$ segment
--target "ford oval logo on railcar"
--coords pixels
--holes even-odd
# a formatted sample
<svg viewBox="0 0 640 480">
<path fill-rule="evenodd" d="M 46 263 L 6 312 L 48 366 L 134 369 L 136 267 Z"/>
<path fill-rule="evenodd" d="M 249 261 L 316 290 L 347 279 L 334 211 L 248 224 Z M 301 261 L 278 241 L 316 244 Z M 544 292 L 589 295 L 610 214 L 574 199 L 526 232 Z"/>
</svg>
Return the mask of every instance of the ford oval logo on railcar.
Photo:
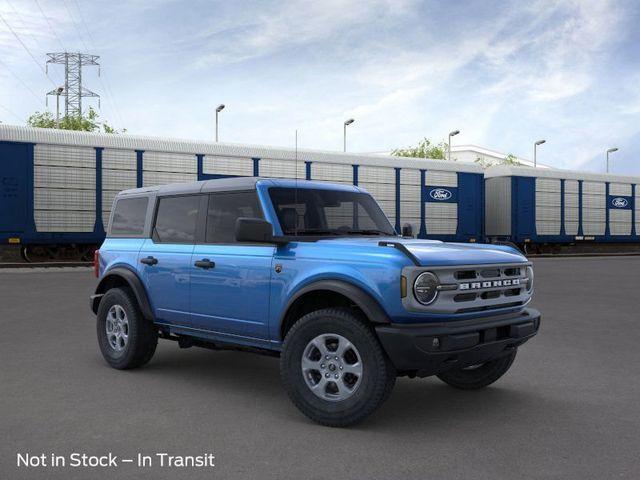
<svg viewBox="0 0 640 480">
<path fill-rule="evenodd" d="M 432 199 L 439 201 L 444 201 L 448 200 L 452 198 L 452 192 L 446 189 L 442 188 L 437 188 L 430 191 L 429 194 Z"/>
<path fill-rule="evenodd" d="M 625 208 L 627 207 L 629 203 L 627 199 L 620 197 L 616 197 L 611 200 L 611 203 L 613 207 L 618 208 Z"/>
</svg>

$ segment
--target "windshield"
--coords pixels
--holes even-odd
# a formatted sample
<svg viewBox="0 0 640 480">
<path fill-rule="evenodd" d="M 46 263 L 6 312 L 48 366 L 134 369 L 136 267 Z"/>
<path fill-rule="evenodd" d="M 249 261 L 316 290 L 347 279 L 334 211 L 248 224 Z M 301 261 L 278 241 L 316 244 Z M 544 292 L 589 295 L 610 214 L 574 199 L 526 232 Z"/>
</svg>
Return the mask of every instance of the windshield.
<svg viewBox="0 0 640 480">
<path fill-rule="evenodd" d="M 342 191 L 317 189 L 269 188 L 269 194 L 284 235 L 317 236 L 325 235 L 340 236 L 356 235 L 381 236 L 396 235 L 395 231 L 374 199 L 368 194 L 349 191 Z"/>
</svg>

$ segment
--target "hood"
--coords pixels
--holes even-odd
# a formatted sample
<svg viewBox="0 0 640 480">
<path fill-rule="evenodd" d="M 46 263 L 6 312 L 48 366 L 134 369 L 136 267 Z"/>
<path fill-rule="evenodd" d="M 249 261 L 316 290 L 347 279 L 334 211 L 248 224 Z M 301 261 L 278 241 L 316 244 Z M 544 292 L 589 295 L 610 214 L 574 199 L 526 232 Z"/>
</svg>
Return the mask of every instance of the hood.
<svg viewBox="0 0 640 480">
<path fill-rule="evenodd" d="M 409 239 L 396 237 L 376 237 L 353 238 L 340 238 L 324 240 L 318 243 L 329 242 L 347 247 L 366 247 L 389 248 L 393 247 L 377 247 L 378 242 L 385 241 L 399 243 L 405 246 L 410 253 L 417 258 L 421 266 L 443 266 L 512 263 L 518 263 L 527 261 L 526 257 L 516 249 L 509 246 L 490 244 L 456 243 L 451 243 L 432 240 Z"/>
</svg>

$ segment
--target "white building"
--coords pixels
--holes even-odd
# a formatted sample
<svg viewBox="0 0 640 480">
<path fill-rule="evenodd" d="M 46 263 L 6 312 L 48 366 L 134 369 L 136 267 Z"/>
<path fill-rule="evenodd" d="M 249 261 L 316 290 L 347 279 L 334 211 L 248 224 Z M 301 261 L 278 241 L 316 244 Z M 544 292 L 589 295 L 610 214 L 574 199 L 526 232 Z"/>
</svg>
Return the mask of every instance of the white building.
<svg viewBox="0 0 640 480">
<path fill-rule="evenodd" d="M 489 166 L 502 164 L 508 153 L 504 153 L 479 146 L 470 144 L 468 145 L 453 145 L 451 149 L 451 159 L 457 161 L 465 163 L 475 163 L 487 169 Z M 522 166 L 533 167 L 533 161 L 520 157 L 515 157 L 515 160 Z M 379 155 L 383 155 L 387 156 L 393 153 L 390 151 L 368 152 L 368 154 Z M 553 168 L 538 162 L 537 167 L 546 169 Z"/>
<path fill-rule="evenodd" d="M 488 166 L 501 163 L 507 157 L 508 153 L 504 153 L 500 152 L 476 145 L 471 144 L 467 145 L 453 145 L 451 149 L 451 157 L 457 161 L 472 163 L 476 162 Z M 515 157 L 516 161 L 523 166 L 533 166 L 533 161 L 531 160 L 520 157 Z M 537 168 L 552 168 L 539 162 L 537 164 Z"/>
</svg>

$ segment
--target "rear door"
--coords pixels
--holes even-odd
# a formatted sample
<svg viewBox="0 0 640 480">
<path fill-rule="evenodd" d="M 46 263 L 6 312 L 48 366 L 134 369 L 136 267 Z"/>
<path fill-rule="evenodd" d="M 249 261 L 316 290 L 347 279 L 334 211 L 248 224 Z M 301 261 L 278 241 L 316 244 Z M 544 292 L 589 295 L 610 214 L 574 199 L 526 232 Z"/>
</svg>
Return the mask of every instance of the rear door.
<svg viewBox="0 0 640 480">
<path fill-rule="evenodd" d="M 23 232 L 26 226 L 27 210 L 27 196 L 28 158 L 29 152 L 27 144 L 7 143 L 0 142 L 0 232 L 13 233 L 19 234 Z"/>
<path fill-rule="evenodd" d="M 238 217 L 263 218 L 256 191 L 242 192 L 225 192 L 209 194 L 204 242 L 195 246 L 191 260 L 191 308 L 193 323 L 199 328 L 217 333 L 220 337 L 235 341 L 255 339 L 268 340 L 269 302 L 272 260 L 275 249 L 273 245 L 239 243 L 235 241 L 235 224 Z"/>
<path fill-rule="evenodd" d="M 175 325 L 190 325 L 189 307 L 191 260 L 198 227 L 198 215 L 201 201 L 206 201 L 206 195 L 180 195 L 174 196 L 158 197 L 151 239 L 146 239 L 139 254 L 140 270 L 145 283 L 151 304 L 158 322 Z"/>
</svg>

